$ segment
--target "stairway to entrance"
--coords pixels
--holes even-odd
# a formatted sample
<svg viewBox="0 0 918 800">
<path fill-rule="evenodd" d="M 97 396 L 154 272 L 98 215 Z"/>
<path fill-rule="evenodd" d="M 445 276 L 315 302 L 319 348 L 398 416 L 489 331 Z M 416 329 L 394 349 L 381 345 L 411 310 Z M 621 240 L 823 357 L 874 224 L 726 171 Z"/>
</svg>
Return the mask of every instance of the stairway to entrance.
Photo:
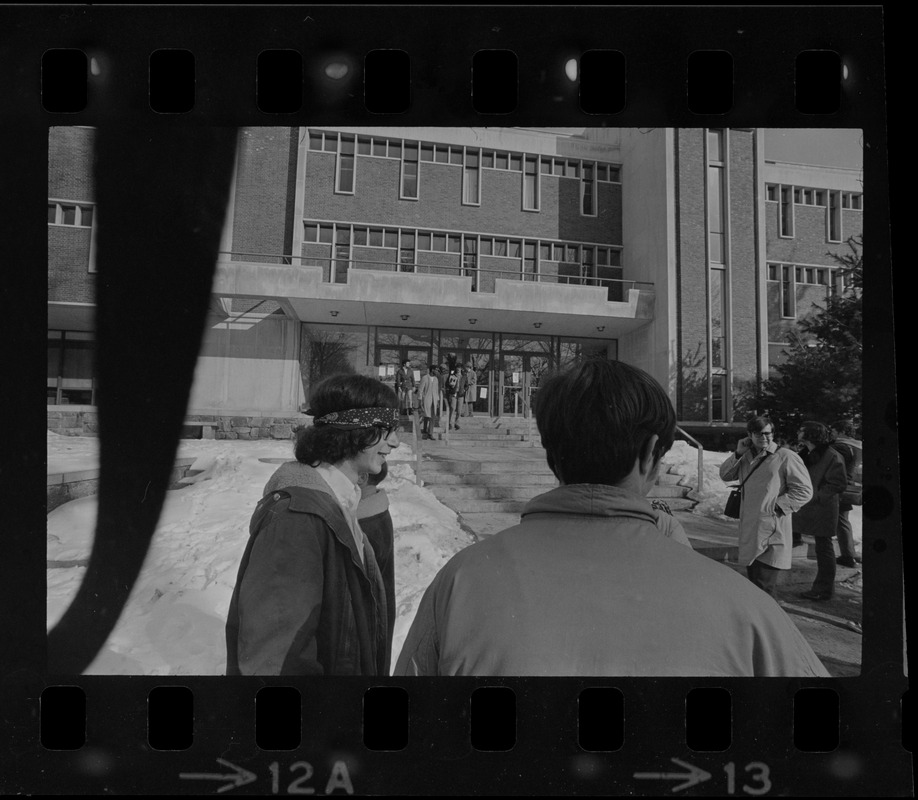
<svg viewBox="0 0 918 800">
<path fill-rule="evenodd" d="M 433 428 L 434 439 L 422 442 L 421 478 L 439 500 L 468 520 L 477 520 L 469 526 L 481 533 L 491 533 L 517 523 L 520 513 L 528 501 L 558 485 L 555 477 L 547 465 L 540 439 L 533 423 L 531 442 L 528 419 L 508 417 L 495 419 L 482 417 L 459 418 L 460 431 Z M 666 472 L 660 474 L 649 496 L 662 499 L 673 511 L 691 508 L 693 501 L 688 497 L 692 487 L 680 484 L 682 475 Z M 481 525 L 495 530 L 480 530 Z"/>
</svg>

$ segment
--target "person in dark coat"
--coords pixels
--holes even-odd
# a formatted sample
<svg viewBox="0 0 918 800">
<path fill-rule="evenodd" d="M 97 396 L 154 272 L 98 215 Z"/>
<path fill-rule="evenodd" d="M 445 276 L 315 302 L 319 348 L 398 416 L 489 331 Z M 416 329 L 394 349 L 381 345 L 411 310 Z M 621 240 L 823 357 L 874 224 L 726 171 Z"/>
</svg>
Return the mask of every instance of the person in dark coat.
<svg viewBox="0 0 918 800">
<path fill-rule="evenodd" d="M 395 577 L 394 528 L 389 508 L 388 494 L 378 485 L 387 477 L 389 467 L 384 463 L 382 470 L 376 474 L 362 473 L 358 484 L 361 491 L 361 498 L 357 510 L 357 515 L 360 526 L 370 543 L 377 561 L 385 590 L 387 617 L 387 651 L 391 652 L 396 614 L 395 601 Z"/>
<path fill-rule="evenodd" d="M 333 375 L 316 386 L 309 401 L 313 424 L 298 431 L 294 461 L 281 465 L 269 481 L 250 522 L 250 537 L 242 557 L 226 623 L 227 675 L 329 675 L 386 676 L 390 659 L 385 588 L 373 549 L 357 520 L 361 491 L 356 487 L 361 473 L 377 474 L 384 468 L 386 455 L 399 444 L 397 399 L 391 388 L 372 378 L 356 375 Z"/>
<path fill-rule="evenodd" d="M 813 489 L 813 498 L 793 515 L 793 528 L 795 533 L 814 536 L 816 547 L 817 572 L 812 589 L 799 595 L 806 600 L 825 601 L 833 596 L 836 571 L 836 556 L 832 539 L 836 534 L 839 515 L 839 496 L 847 487 L 847 475 L 843 457 L 829 446 L 830 438 L 828 428 L 819 422 L 804 422 L 798 432 L 799 452 L 809 473 Z"/>
<path fill-rule="evenodd" d="M 402 413 L 410 415 L 414 405 L 413 393 L 415 392 L 415 382 L 410 360 L 404 360 L 396 373 L 395 380 L 395 386 L 399 401 L 399 408 Z"/>
<path fill-rule="evenodd" d="M 854 426 L 850 420 L 839 420 L 829 426 L 832 439 L 830 446 L 842 456 L 846 466 L 848 486 L 846 493 L 841 496 L 840 501 L 837 535 L 839 544 L 840 556 L 836 559 L 836 563 L 846 567 L 855 568 L 862 558 L 857 554 L 849 514 L 854 505 L 846 497 L 853 497 L 862 492 L 862 442 L 854 438 Z"/>
</svg>

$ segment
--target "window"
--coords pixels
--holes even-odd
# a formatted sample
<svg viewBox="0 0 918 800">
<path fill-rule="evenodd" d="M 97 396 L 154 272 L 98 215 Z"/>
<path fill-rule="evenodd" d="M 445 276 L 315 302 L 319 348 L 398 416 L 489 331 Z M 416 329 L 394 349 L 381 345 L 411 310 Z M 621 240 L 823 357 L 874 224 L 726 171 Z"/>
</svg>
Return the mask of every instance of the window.
<svg viewBox="0 0 918 800">
<path fill-rule="evenodd" d="M 391 229 L 386 229 L 384 232 L 384 242 L 383 246 L 387 248 L 396 249 L 398 246 L 398 232 Z"/>
<path fill-rule="evenodd" d="M 707 137 L 708 147 L 708 160 L 711 162 L 723 162 L 723 129 L 709 129 Z"/>
<path fill-rule="evenodd" d="M 355 159 L 355 140 L 353 136 L 342 135 L 337 159 L 336 182 L 336 193 L 354 194 Z"/>
<path fill-rule="evenodd" d="M 579 247 L 575 245 L 566 245 L 565 250 L 565 261 L 571 263 L 579 263 Z"/>
<path fill-rule="evenodd" d="M 421 162 L 433 162 L 434 158 L 434 153 L 433 155 L 434 147 L 432 144 L 421 144 Z"/>
<path fill-rule="evenodd" d="M 792 238 L 794 234 L 794 212 L 792 198 L 792 187 L 786 186 L 780 186 L 780 236 L 785 237 Z"/>
<path fill-rule="evenodd" d="M 517 154 L 511 154 L 510 159 L 510 169 L 513 171 L 522 171 L 522 156 Z"/>
<path fill-rule="evenodd" d="M 358 155 L 370 155 L 371 151 L 371 139 L 368 137 L 358 137 Z"/>
<path fill-rule="evenodd" d="M 794 187 L 793 192 L 793 199 L 795 204 L 801 204 L 802 200 L 801 201 L 802 196 L 801 192 L 803 191 L 798 187 Z"/>
<path fill-rule="evenodd" d="M 621 183 L 621 168 L 618 166 L 609 166 L 609 180 L 614 183 Z"/>
<path fill-rule="evenodd" d="M 457 253 L 461 252 L 461 237 L 458 235 L 448 235 L 448 248 L 449 252 Z"/>
<path fill-rule="evenodd" d="M 608 176 L 609 172 L 608 165 L 604 164 L 597 164 L 597 181 L 603 182 L 604 181 L 608 181 Z"/>
<path fill-rule="evenodd" d="M 380 139 L 374 138 L 372 144 L 373 156 L 380 157 L 386 157 L 387 153 L 387 141 L 384 139 Z"/>
<path fill-rule="evenodd" d="M 333 241 L 333 226 L 329 224 L 319 226 L 319 242 L 327 244 L 331 244 Z"/>
<path fill-rule="evenodd" d="M 494 168 L 494 155 L 495 155 L 493 151 L 483 151 L 482 158 L 482 166 L 486 168 Z"/>
<path fill-rule="evenodd" d="M 508 248 L 507 255 L 512 258 L 519 259 L 521 256 L 521 240 L 509 240 L 508 244 Z"/>
<path fill-rule="evenodd" d="M 312 223 L 304 223 L 304 242 L 313 243 L 318 242 L 318 234 L 319 228 L 318 224 Z"/>
<path fill-rule="evenodd" d="M 596 216 L 597 212 L 595 200 L 594 173 L 594 165 L 586 162 L 583 166 L 581 182 L 581 214 L 589 216 Z"/>
<path fill-rule="evenodd" d="M 558 159 L 553 159 L 553 174 L 556 176 L 564 176 L 565 172 L 565 162 Z"/>
<path fill-rule="evenodd" d="M 493 240 L 489 238 L 482 237 L 480 240 L 480 251 L 482 255 L 492 255 L 493 249 Z"/>
<path fill-rule="evenodd" d="M 418 199 L 418 147 L 417 143 L 407 143 L 403 149 L 401 191 L 401 199 Z"/>
<path fill-rule="evenodd" d="M 338 226 L 335 232 L 335 260 L 333 266 L 333 282 L 338 283 L 347 283 L 347 274 L 350 264 L 350 230 L 349 226 Z"/>
<path fill-rule="evenodd" d="M 323 148 L 325 152 L 337 152 L 337 139 L 338 137 L 336 133 L 324 133 L 324 146 Z"/>
<path fill-rule="evenodd" d="M 850 209 L 850 193 L 842 193 L 841 198 L 841 207 L 844 209 Z"/>
<path fill-rule="evenodd" d="M 496 153 L 495 165 L 497 169 L 507 170 L 509 167 L 509 153 Z"/>
<path fill-rule="evenodd" d="M 415 235 L 414 231 L 402 231 L 400 235 L 399 262 L 399 270 L 403 272 L 415 272 Z"/>
<path fill-rule="evenodd" d="M 767 279 L 773 281 L 778 281 L 778 264 L 767 264 Z"/>
<path fill-rule="evenodd" d="M 388 158 L 400 159 L 402 154 L 402 145 L 401 141 L 395 140 L 389 140 L 388 145 Z M 417 147 L 416 143 L 414 146 Z"/>
<path fill-rule="evenodd" d="M 541 163 L 540 170 L 541 174 L 551 175 L 552 166 L 552 159 L 545 157 L 541 157 L 540 161 Z"/>
<path fill-rule="evenodd" d="M 532 242 L 525 242 L 523 248 L 523 280 L 535 280 L 536 269 L 535 252 L 535 244 Z"/>
<path fill-rule="evenodd" d="M 832 242 L 837 242 L 841 241 L 841 227 L 840 202 L 839 192 L 835 191 L 829 191 L 829 204 L 827 212 L 827 224 L 828 228 L 827 235 L 828 240 Z"/>
<path fill-rule="evenodd" d="M 862 194 L 851 194 L 851 208 L 854 210 L 862 210 Z"/>
<path fill-rule="evenodd" d="M 439 252 L 446 252 L 446 234 L 433 234 L 433 250 Z"/>
<path fill-rule="evenodd" d="M 94 205 L 86 205 L 56 201 L 48 201 L 48 224 L 92 228 Z"/>
<path fill-rule="evenodd" d="M 539 249 L 539 259 L 542 261 L 547 261 L 551 260 L 551 244 L 540 244 Z"/>
<path fill-rule="evenodd" d="M 723 190 L 724 170 L 722 166 L 708 166 L 708 228 L 710 249 L 709 256 L 711 262 L 721 264 L 725 263 L 725 223 Z"/>
<path fill-rule="evenodd" d="M 814 205 L 819 206 L 826 207 L 826 194 L 824 190 L 814 190 Z"/>
<path fill-rule="evenodd" d="M 778 201 L 778 189 L 777 185 L 772 184 L 768 184 L 766 187 L 766 201 Z"/>
<path fill-rule="evenodd" d="M 468 148 L 465 154 L 465 162 L 463 172 L 463 204 L 470 205 L 480 205 L 480 151 L 476 149 Z"/>
<path fill-rule="evenodd" d="M 368 235 L 367 228 L 361 227 L 354 227 L 353 242 L 355 246 L 366 246 L 368 241 Z"/>
<path fill-rule="evenodd" d="M 418 233 L 418 250 L 430 250 L 430 234 L 426 231 L 422 231 Z"/>
<path fill-rule="evenodd" d="M 568 161 L 567 164 L 567 168 L 566 172 L 567 176 L 568 177 L 580 178 L 580 162 L 576 161 Z"/>
<path fill-rule="evenodd" d="M 383 230 L 378 228 L 369 228 L 369 245 L 372 247 L 383 247 Z"/>
<path fill-rule="evenodd" d="M 795 311 L 795 286 L 791 267 L 787 265 L 781 265 L 781 298 L 782 316 L 786 318 L 793 318 L 796 316 Z"/>
<path fill-rule="evenodd" d="M 582 247 L 581 272 L 581 276 L 586 279 L 591 279 L 595 277 L 594 262 L 594 255 L 592 247 Z"/>
<path fill-rule="evenodd" d="M 450 152 L 449 163 L 456 165 L 462 165 L 463 161 L 463 147 L 451 147 Z"/>
<path fill-rule="evenodd" d="M 498 256 L 507 257 L 507 240 L 503 239 L 494 239 L 494 255 Z"/>
<path fill-rule="evenodd" d="M 320 151 L 323 149 L 323 135 L 321 132 L 309 131 L 309 150 Z"/>
<path fill-rule="evenodd" d="M 804 204 L 809 205 L 814 205 L 813 193 L 813 189 L 803 189 L 803 200 Z"/>
<path fill-rule="evenodd" d="M 464 237 L 462 261 L 463 271 L 463 276 L 472 276 L 472 291 L 477 291 L 477 242 L 475 237 L 469 236 Z"/>
<path fill-rule="evenodd" d="M 525 156 L 525 168 L 523 178 L 523 210 L 538 211 L 540 200 L 539 186 L 540 176 L 538 168 L 539 156 Z"/>
<path fill-rule="evenodd" d="M 710 271 L 710 289 L 711 293 L 710 302 L 711 316 L 710 323 L 712 350 L 712 366 L 716 368 L 726 368 L 726 334 L 724 322 L 726 315 L 725 270 L 715 268 Z"/>
</svg>

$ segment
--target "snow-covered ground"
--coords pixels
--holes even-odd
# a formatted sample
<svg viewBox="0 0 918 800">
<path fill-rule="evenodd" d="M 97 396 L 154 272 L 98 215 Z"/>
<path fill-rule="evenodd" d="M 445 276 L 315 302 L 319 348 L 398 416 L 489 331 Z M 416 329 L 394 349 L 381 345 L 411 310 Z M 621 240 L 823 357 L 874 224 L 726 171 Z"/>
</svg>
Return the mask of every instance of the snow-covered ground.
<svg viewBox="0 0 918 800">
<path fill-rule="evenodd" d="M 248 537 L 248 522 L 264 485 L 277 466 L 259 459 L 292 459 L 291 441 L 238 441 L 182 440 L 178 456 L 196 458 L 193 469 L 202 471 L 187 488 L 169 492 L 148 556 L 127 606 L 102 652 L 88 670 L 88 674 L 219 675 L 225 671 L 224 625 L 240 559 Z M 423 592 L 443 563 L 473 540 L 461 529 L 456 513 L 440 503 L 428 489 L 415 485 L 410 448 L 404 443 L 390 457 L 390 472 L 382 486 L 388 493 L 395 530 L 397 615 L 393 662 L 401 648 Z M 92 496 L 65 503 L 47 516 L 47 620 L 49 629 L 59 620 L 79 588 L 91 548 L 96 514 L 96 498 Z M 98 461 L 98 439 L 66 436 L 48 432 L 48 473 L 96 468 Z M 716 473 L 725 453 L 705 453 L 704 484 L 695 513 L 718 517 L 728 491 Z M 698 453 L 684 442 L 678 442 L 664 460 L 686 474 L 693 485 Z M 860 508 L 851 513 L 856 539 L 860 541 Z"/>
</svg>

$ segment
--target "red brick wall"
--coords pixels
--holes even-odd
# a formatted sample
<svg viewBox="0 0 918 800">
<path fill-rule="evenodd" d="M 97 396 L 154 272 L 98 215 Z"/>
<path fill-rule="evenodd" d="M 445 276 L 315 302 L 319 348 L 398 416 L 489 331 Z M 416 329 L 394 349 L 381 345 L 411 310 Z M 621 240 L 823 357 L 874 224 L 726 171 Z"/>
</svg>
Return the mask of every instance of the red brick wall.
<svg viewBox="0 0 918 800">
<path fill-rule="evenodd" d="M 420 162 L 419 201 L 400 199 L 400 164 L 399 160 L 368 157 L 357 157 L 354 195 L 334 194 L 335 154 L 309 151 L 307 157 L 304 218 L 348 222 L 365 222 L 373 224 L 511 235 L 525 237 L 621 244 L 621 185 L 596 183 L 600 211 L 596 218 L 580 215 L 580 180 L 542 176 L 540 184 L 540 212 L 522 211 L 522 173 L 487 169 L 480 170 L 481 206 L 462 205 L 462 170 L 461 166 L 427 162 Z"/>
<path fill-rule="evenodd" d="M 49 300 L 53 301 L 93 303 L 95 289 L 94 276 L 88 271 L 91 233 L 89 228 L 48 225 L 48 259 Z M 91 202 L 94 198 L 92 176 L 92 150 L 95 131 L 89 128 L 55 127 L 49 131 L 49 169 L 48 198 Z"/>
<path fill-rule="evenodd" d="M 292 240 L 293 208 L 295 199 L 294 186 L 290 173 L 295 173 L 295 153 L 296 139 L 290 128 L 246 128 L 241 131 L 237 171 L 232 250 L 236 252 L 272 254 L 267 256 L 235 256 L 233 260 L 244 260 L 262 263 L 283 263 L 281 254 L 291 254 Z"/>
<path fill-rule="evenodd" d="M 732 335 L 732 362 L 734 383 L 755 378 L 757 373 L 758 353 L 756 271 L 757 249 L 755 221 L 756 186 L 755 177 L 755 158 L 752 132 L 729 130 L 729 170 L 728 174 L 730 198 L 729 216 L 730 234 L 730 264 Z"/>
<path fill-rule="evenodd" d="M 354 259 L 362 261 L 375 262 L 367 265 L 355 264 L 355 268 L 366 269 L 372 269 L 390 271 L 396 271 L 398 251 L 394 249 L 374 247 L 354 246 L 352 250 Z"/>
<path fill-rule="evenodd" d="M 781 238 L 778 233 L 780 203 L 767 202 L 765 206 L 766 246 L 767 260 L 799 264 L 823 264 L 833 266 L 837 263 L 826 253 L 848 253 L 844 242 L 848 237 L 861 235 L 863 227 L 863 212 L 859 210 L 842 210 L 842 221 L 841 242 L 829 242 L 827 238 L 827 209 L 823 207 L 803 205 L 794 205 L 794 238 Z"/>
</svg>

